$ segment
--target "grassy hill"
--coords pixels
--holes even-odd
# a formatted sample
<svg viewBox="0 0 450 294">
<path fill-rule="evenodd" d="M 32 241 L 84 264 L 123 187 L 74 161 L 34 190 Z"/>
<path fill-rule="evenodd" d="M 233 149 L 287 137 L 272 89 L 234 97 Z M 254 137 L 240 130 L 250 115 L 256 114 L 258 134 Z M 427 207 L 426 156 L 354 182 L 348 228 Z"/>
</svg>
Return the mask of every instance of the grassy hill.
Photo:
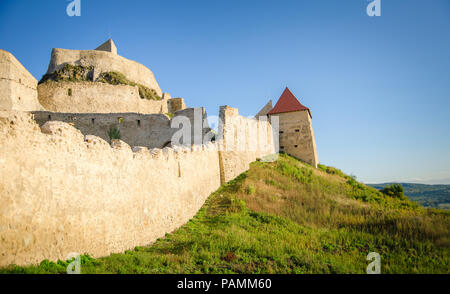
<svg viewBox="0 0 450 294">
<path fill-rule="evenodd" d="M 406 195 L 413 201 L 417 201 L 421 205 L 426 207 L 430 207 L 444 209 L 450 209 L 450 185 L 428 185 L 422 184 L 404 183 L 400 183 L 403 187 Z M 388 185 L 393 183 L 385 183 L 383 184 L 372 184 L 368 185 L 378 189 L 382 189 Z"/>
<path fill-rule="evenodd" d="M 450 212 L 423 208 L 408 200 L 396 199 L 383 195 L 374 188 L 363 185 L 335 168 L 321 166 L 315 169 L 289 156 L 283 155 L 274 163 L 253 162 L 250 170 L 212 194 L 197 215 L 183 227 L 147 247 L 137 247 L 133 250 L 103 258 L 93 259 L 86 255 L 82 257 L 82 273 L 305 273 L 365 273 L 368 262 L 365 257 L 371 252 L 378 252 L 381 256 L 382 273 L 450 273 Z M 43 261 L 40 266 L 22 268 L 13 266 L 0 270 L 1 273 L 64 273 L 67 262 L 60 261 L 56 263 Z"/>
</svg>

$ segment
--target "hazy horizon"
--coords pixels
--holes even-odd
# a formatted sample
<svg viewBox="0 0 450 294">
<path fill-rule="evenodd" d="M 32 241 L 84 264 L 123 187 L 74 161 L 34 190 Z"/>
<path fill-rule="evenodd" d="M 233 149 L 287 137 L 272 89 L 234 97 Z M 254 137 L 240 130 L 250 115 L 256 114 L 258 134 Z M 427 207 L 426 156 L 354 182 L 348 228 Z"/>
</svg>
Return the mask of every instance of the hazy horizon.
<svg viewBox="0 0 450 294">
<path fill-rule="evenodd" d="M 414 184 L 433 185 L 450 185 L 450 179 L 440 179 L 436 180 L 432 180 L 424 181 L 420 180 L 414 181 L 415 180 L 409 181 L 396 181 L 378 182 L 365 182 L 365 184 L 378 184 L 397 183 L 403 183 Z"/>
</svg>

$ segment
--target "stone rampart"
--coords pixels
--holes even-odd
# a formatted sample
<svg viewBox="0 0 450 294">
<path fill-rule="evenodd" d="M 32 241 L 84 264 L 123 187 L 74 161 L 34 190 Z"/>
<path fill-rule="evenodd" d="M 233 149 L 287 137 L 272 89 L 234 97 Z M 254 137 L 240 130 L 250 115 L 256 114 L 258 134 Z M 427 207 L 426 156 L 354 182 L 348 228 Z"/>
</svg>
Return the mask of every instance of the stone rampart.
<svg viewBox="0 0 450 294">
<path fill-rule="evenodd" d="M 177 147 L 151 150 L 141 147 L 132 148 L 122 141 L 114 141 L 112 146 L 102 139 L 94 136 L 85 136 L 67 123 L 57 122 L 48 122 L 40 129 L 29 114 L 19 112 L 0 112 L 0 184 L 0 246 L 2 250 L 0 257 L 0 266 L 36 264 L 44 260 L 67 259 L 70 253 L 89 253 L 96 258 L 150 244 L 159 238 L 183 225 L 197 213 L 208 196 L 220 186 L 219 156 L 215 145 L 195 146 L 191 149 Z"/>
<path fill-rule="evenodd" d="M 202 144 L 204 136 L 210 131 L 207 121 L 202 125 L 195 124 L 196 114 L 198 122 L 202 122 L 206 117 L 206 113 L 203 108 L 190 108 L 180 111 L 178 111 L 172 119 L 163 114 L 114 113 L 64 113 L 41 111 L 33 112 L 34 118 L 41 127 L 48 121 L 59 121 L 69 123 L 86 135 L 95 135 L 109 142 L 109 134 L 110 129 L 115 128 L 120 131 L 121 139 L 131 146 L 144 146 L 150 148 L 162 148 L 171 145 L 174 134 L 182 128 L 183 124 L 177 125 L 173 125 L 173 120 L 182 117 L 190 124 L 191 129 L 187 135 L 191 136 L 189 145 L 194 144 Z M 188 142 L 185 138 L 181 143 Z M 196 126 L 196 131 L 193 130 Z"/>
<path fill-rule="evenodd" d="M 164 115 L 149 115 L 129 114 L 123 117 L 112 114 L 79 114 L 71 118 L 69 114 L 45 112 L 35 112 L 34 116 L 48 117 L 41 129 L 30 113 L 16 111 L 0 112 L 0 184 L 0 244 L 2 251 L 0 266 L 36 264 L 45 259 L 54 260 L 67 259 L 71 253 L 88 253 L 95 257 L 103 256 L 150 244 L 167 233 L 179 228 L 195 215 L 209 195 L 223 183 L 232 179 L 249 168 L 249 163 L 274 152 L 271 124 L 239 116 L 237 109 L 222 107 L 220 111 L 222 134 L 217 143 L 194 145 L 190 148 L 176 146 L 172 148 L 154 149 L 140 147 L 139 134 L 135 133 L 124 139 L 136 140 L 134 148 L 120 140 L 112 140 L 111 146 L 106 140 L 88 133 L 104 128 L 87 127 L 88 124 L 108 125 L 109 120 L 114 120 L 131 129 L 148 128 L 146 132 L 150 132 L 150 125 L 161 125 L 160 133 L 166 134 L 170 120 Z M 186 121 L 194 120 L 192 129 L 207 122 L 204 109 L 186 109 L 178 112 L 173 119 L 182 118 Z M 84 135 L 73 126 L 86 127 Z M 64 115 L 67 122 L 54 121 Z M 194 142 L 200 139 L 193 135 Z"/>
<path fill-rule="evenodd" d="M 48 69 L 47 74 L 51 73 L 62 68 L 66 63 L 75 66 L 80 65 L 85 67 L 94 66 L 94 80 L 103 72 L 119 72 L 125 75 L 127 79 L 155 90 L 159 96 L 162 96 L 162 92 L 155 78 L 153 73 L 150 69 L 139 63 L 110 52 L 91 50 L 73 50 L 56 48 L 52 50 L 51 59 Z"/>
<path fill-rule="evenodd" d="M 267 121 L 244 117 L 239 115 L 238 109 L 225 106 L 221 106 L 219 114 L 219 139 L 221 175 L 221 179 L 222 183 L 228 182 L 243 172 L 249 169 L 249 164 L 255 161 L 259 158 L 274 154 L 277 150 L 276 145 L 277 140 L 273 133 L 272 125 Z"/>
<path fill-rule="evenodd" d="M 168 99 L 154 100 L 142 99 L 139 95 L 138 87 L 126 85 L 113 85 L 97 82 L 58 82 L 48 81 L 38 85 L 38 97 L 40 102 L 46 110 L 54 112 L 75 113 L 103 113 L 132 112 L 145 114 L 158 113 L 168 113 Z"/>
</svg>

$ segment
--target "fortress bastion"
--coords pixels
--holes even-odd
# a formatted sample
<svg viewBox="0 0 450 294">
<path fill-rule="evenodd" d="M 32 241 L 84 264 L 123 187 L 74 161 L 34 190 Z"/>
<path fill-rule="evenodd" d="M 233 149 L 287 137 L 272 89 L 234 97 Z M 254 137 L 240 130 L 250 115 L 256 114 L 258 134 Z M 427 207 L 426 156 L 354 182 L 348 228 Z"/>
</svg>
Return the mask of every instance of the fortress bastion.
<svg viewBox="0 0 450 294">
<path fill-rule="evenodd" d="M 51 55 L 51 60 L 47 72 L 48 75 L 62 68 L 66 64 L 75 66 L 94 67 L 94 80 L 103 72 L 111 72 L 113 71 L 122 73 L 130 80 L 155 90 L 159 96 L 162 96 L 162 92 L 151 70 L 138 62 L 127 59 L 117 54 L 117 49 L 109 51 L 104 51 L 102 44 L 97 50 L 74 50 L 54 48 Z M 114 41 L 108 40 L 112 43 Z"/>
<path fill-rule="evenodd" d="M 54 112 L 75 113 L 104 113 L 131 112 L 144 114 L 167 113 L 173 113 L 186 108 L 182 97 L 171 101 L 171 96 L 167 93 L 163 93 L 150 69 L 141 64 L 118 55 L 115 43 L 111 39 L 94 50 L 85 50 L 53 49 L 48 70 L 37 87 L 39 101 L 46 110 Z"/>
</svg>

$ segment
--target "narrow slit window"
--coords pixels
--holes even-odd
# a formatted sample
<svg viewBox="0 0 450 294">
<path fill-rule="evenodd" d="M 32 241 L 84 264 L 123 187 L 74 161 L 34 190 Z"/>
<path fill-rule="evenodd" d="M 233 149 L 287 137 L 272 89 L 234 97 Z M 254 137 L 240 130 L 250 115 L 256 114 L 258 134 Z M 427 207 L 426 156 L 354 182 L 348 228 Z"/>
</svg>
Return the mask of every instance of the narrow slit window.
<svg viewBox="0 0 450 294">
<path fill-rule="evenodd" d="M 137 120 L 137 123 L 138 127 L 141 127 L 141 120 Z"/>
<path fill-rule="evenodd" d="M 91 120 L 92 124 L 95 124 L 95 118 L 92 118 Z"/>
<path fill-rule="evenodd" d="M 295 132 L 297 132 L 297 133 L 301 131 L 298 129 L 296 129 Z"/>
</svg>

